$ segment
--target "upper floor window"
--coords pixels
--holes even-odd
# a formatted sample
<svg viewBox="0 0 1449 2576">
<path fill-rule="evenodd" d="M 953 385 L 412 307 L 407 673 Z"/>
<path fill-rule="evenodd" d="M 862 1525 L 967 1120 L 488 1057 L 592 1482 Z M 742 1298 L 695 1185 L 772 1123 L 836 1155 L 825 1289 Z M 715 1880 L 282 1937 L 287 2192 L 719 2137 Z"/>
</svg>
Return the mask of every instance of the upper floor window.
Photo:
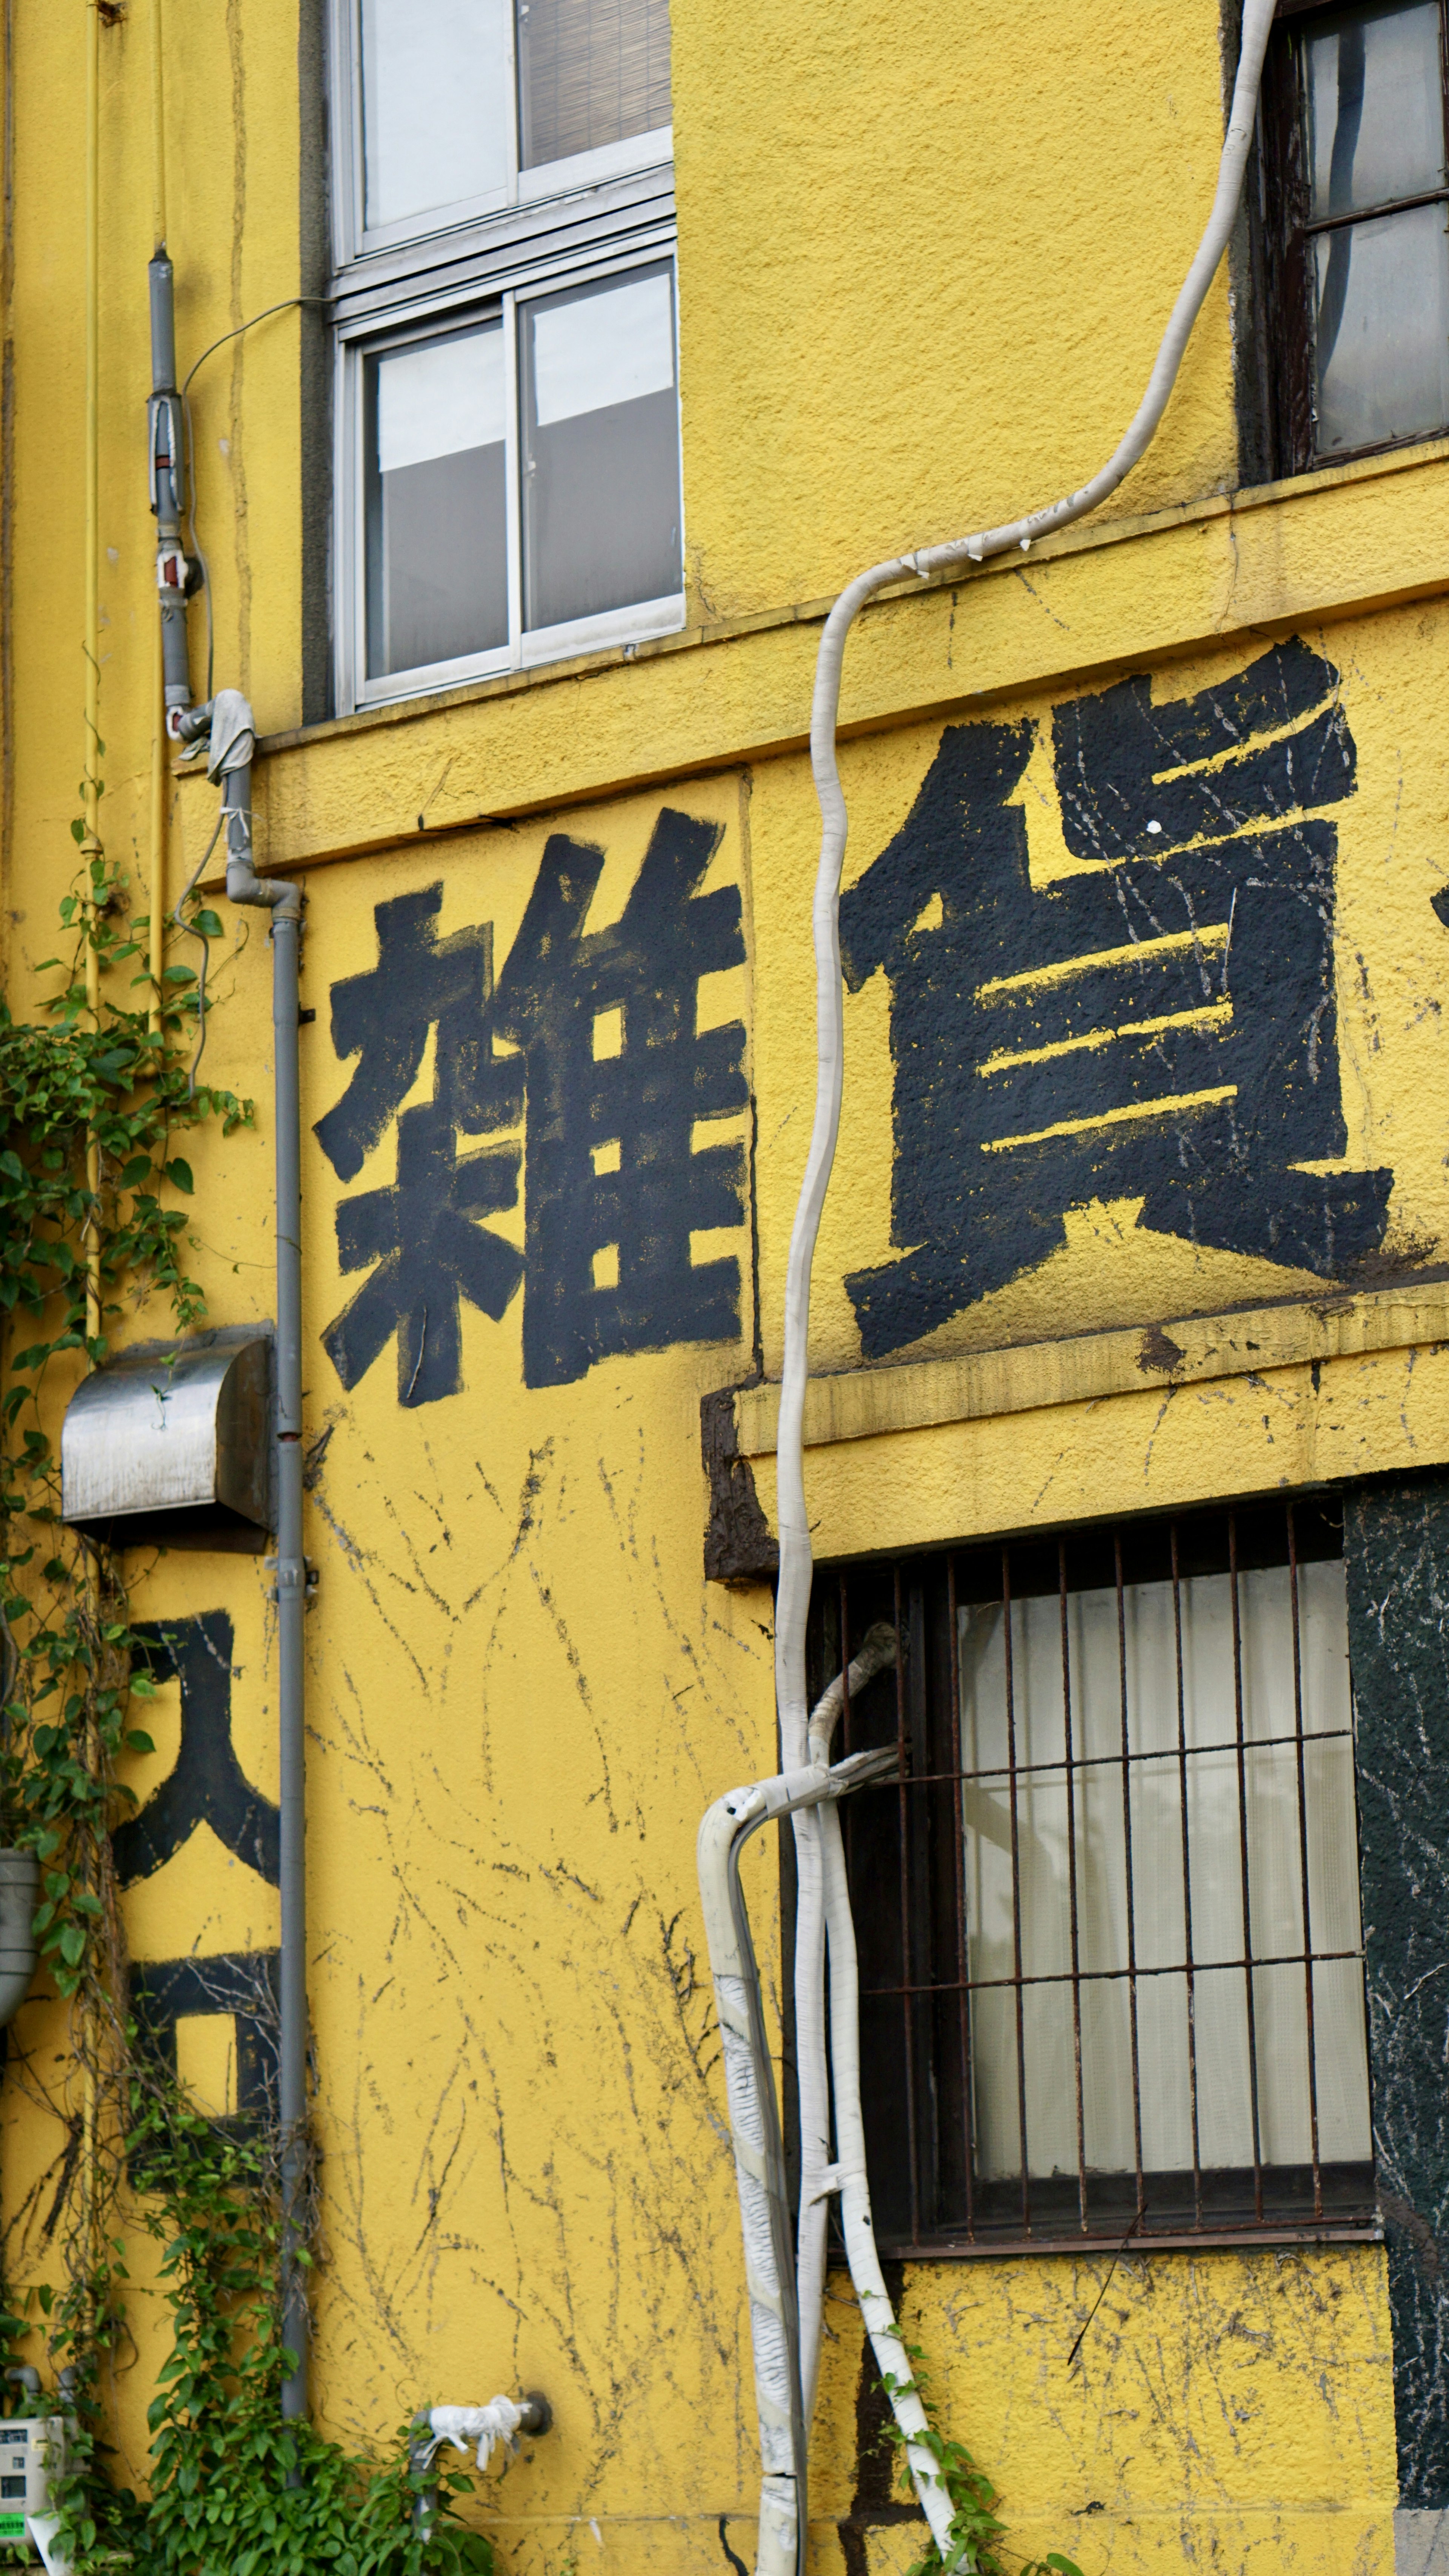
<svg viewBox="0 0 1449 2576">
<path fill-rule="evenodd" d="M 338 702 L 346 708 L 668 630 L 683 618 L 667 0 L 337 0 L 335 284 L 339 360 L 335 595 Z"/>
<path fill-rule="evenodd" d="M 1442 432 L 1449 424 L 1449 121 L 1446 117 L 1446 0 L 1369 0 L 1369 5 L 1330 7 L 1280 0 L 1281 26 L 1265 89 L 1264 126 L 1280 471 L 1297 471 Z"/>
</svg>

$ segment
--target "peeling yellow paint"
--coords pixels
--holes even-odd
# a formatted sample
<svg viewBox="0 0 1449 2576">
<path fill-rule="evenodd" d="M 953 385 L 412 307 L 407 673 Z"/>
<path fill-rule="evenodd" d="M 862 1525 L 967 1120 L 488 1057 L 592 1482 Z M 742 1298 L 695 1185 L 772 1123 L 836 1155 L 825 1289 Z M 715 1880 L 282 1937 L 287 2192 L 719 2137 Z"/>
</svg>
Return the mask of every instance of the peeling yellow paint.
<svg viewBox="0 0 1449 2576">
<path fill-rule="evenodd" d="M 1209 199 L 1222 120 L 1218 0 L 1084 14 L 1074 0 L 780 10 L 673 0 L 688 624 L 680 636 L 304 729 L 299 315 L 285 310 L 209 358 L 193 389 L 199 529 L 214 579 L 216 681 L 249 690 L 265 738 L 255 784 L 260 863 L 305 874 L 303 1085 L 308 1505 L 309 1895 L 323 2212 L 315 2397 L 324 2427 L 384 2447 L 417 2404 L 544 2387 L 558 2428 L 479 2501 L 509 2576 L 706 2576 L 751 2559 L 757 2461 L 742 2259 L 694 1877 L 694 1827 L 709 1799 L 775 1765 L 769 1588 L 705 1583 L 699 1399 L 734 1385 L 740 1443 L 770 1517 L 784 1270 L 816 1076 L 810 901 L 819 827 L 806 749 L 814 655 L 830 595 L 860 565 L 1069 489 L 1120 434 Z M 846 1113 L 818 1259 L 807 1486 L 818 1554 L 856 1556 L 1449 1461 L 1449 1293 L 1432 1273 L 1449 1229 L 1443 931 L 1428 905 L 1448 874 L 1449 440 L 1239 494 L 1227 290 L 1218 280 L 1158 445 L 1109 515 L 1010 562 L 881 599 L 861 620 L 846 661 L 842 758 L 852 883 L 902 825 L 947 723 L 1009 713 L 1041 731 L 1020 796 L 1034 885 L 1073 875 L 1045 754 L 1053 706 L 1141 670 L 1161 703 L 1230 678 L 1271 640 L 1298 633 L 1336 665 L 1359 773 L 1339 826 L 1337 1007 L 1349 1168 L 1393 1165 L 1389 1274 L 1332 1295 L 1310 1274 L 1150 1232 L 1130 1198 L 1069 1209 L 1061 1249 L 882 1368 L 865 1368 L 845 1274 L 891 1256 L 891 1061 L 885 977 L 848 996 Z M 309 1134 L 347 1082 L 328 1035 L 330 988 L 374 963 L 376 905 L 440 882 L 439 937 L 489 920 L 501 966 L 554 828 L 607 850 L 590 928 L 618 919 L 662 801 L 722 827 L 708 885 L 741 888 L 749 960 L 700 988 L 698 1028 L 746 1022 L 754 1109 L 693 1139 L 751 1143 L 753 1224 L 699 1233 L 692 1259 L 741 1262 L 738 1335 L 600 1363 L 575 1385 L 523 1388 L 519 1315 L 462 1314 L 462 1394 L 424 1409 L 400 1406 L 392 1349 L 346 1394 L 319 1338 L 357 1284 L 337 1256 L 339 1201 L 393 1179 L 391 1130 L 344 1189 Z M 1090 2576 L 1201 2566 L 1259 2576 L 1389 2576 L 1395 2467 L 1385 2258 L 1372 2246 L 919 2264 L 904 2291 L 945 2417 L 999 2482 L 1013 2550 L 1068 2549 Z M 80 663 L 79 6 L 15 11 L 5 932 L 10 1007 L 31 1011 L 71 865 Z M 263 307 L 300 292 L 298 49 L 318 12 L 166 10 L 173 231 L 182 365 Z M 149 797 L 153 575 L 143 456 L 149 191 L 144 11 L 103 30 L 103 437 L 105 841 L 140 883 Z M 207 1071 L 258 1099 L 255 1132 L 198 1142 L 193 1261 L 219 1323 L 271 1313 L 270 963 L 258 918 L 225 914 Z M 13 2030 L 0 2155 L 10 2284 L 51 2278 L 68 2070 L 63 2014 L 40 1991 Z M 139 1616 L 231 1612 L 233 1744 L 248 1780 L 275 1796 L 273 1614 L 256 1560 L 171 1554 L 132 1563 Z M 814 2484 L 813 2567 L 876 2576 L 908 2566 L 921 2528 L 862 2507 L 860 2326 L 833 2278 Z M 275 1896 L 204 1827 L 126 1901 L 138 1963 L 270 1947 Z M 161 2322 L 142 2254 L 130 2365 L 112 2391 L 122 2473 L 140 2478 Z M 206 847 L 215 797 L 194 773 L 172 781 L 171 901 Z M 744 1864 L 773 2014 L 781 1980 L 775 1856 L 762 1838 Z M 167 1684 L 127 1781 L 146 1800 L 176 1761 L 177 1692 Z M 215 2103 L 235 2079 L 224 2030 L 188 2034 L 182 2073 Z M 996 994 L 1080 973 L 1079 961 L 996 979 Z M 600 1012 L 593 1055 L 616 1057 L 623 1031 Z M 488 1222 L 521 1248 L 526 1202 Z M 432 1098 L 431 1047 L 409 1098 Z"/>
</svg>

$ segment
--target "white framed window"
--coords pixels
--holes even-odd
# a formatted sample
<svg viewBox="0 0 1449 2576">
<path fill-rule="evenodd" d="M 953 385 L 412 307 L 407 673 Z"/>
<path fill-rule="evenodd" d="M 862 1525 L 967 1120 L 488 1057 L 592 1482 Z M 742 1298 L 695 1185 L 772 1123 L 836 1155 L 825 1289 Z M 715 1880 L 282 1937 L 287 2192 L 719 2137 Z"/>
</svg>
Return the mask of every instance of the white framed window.
<svg viewBox="0 0 1449 2576">
<path fill-rule="evenodd" d="M 344 710 L 673 630 L 684 620 L 667 0 L 334 0 L 335 273 L 338 377 L 334 594 L 338 704 Z"/>
</svg>

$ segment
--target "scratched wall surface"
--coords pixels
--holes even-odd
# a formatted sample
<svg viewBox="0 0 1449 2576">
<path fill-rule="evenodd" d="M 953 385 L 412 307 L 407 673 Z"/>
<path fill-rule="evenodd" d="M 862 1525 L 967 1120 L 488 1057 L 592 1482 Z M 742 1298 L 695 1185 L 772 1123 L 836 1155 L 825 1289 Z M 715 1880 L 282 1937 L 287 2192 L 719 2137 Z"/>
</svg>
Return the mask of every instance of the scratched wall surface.
<svg viewBox="0 0 1449 2576">
<path fill-rule="evenodd" d="M 701 1459 L 701 1399 L 780 1366 L 784 1268 L 816 1071 L 808 903 L 819 827 L 804 746 L 821 597 L 863 563 L 1068 487 L 1117 437 L 1205 209 L 1222 122 L 1218 0 L 1085 14 L 1064 0 L 778 10 L 672 0 L 688 625 L 667 641 L 302 731 L 302 372 L 293 311 L 218 349 L 192 388 L 199 529 L 212 566 L 217 675 L 255 700 L 257 850 L 307 882 L 304 1049 L 310 1948 L 322 2205 L 315 2396 L 325 2426 L 382 2448 L 419 2403 L 543 2386 L 559 2429 L 478 2499 L 508 2576 L 571 2576 L 597 2562 L 677 2576 L 749 2563 L 758 2473 L 745 2294 L 693 1860 L 699 1812 L 723 1787 L 773 1768 L 770 1452 Z M 813 1365 L 858 1381 L 974 1351 L 1041 1356 L 1034 1401 L 820 1442 L 808 1464 L 817 1549 L 835 1558 L 1294 1486 L 1419 1475 L 1449 1462 L 1449 1334 L 1419 1321 L 1320 1361 L 1313 1335 L 1395 1282 L 1427 1298 L 1444 1268 L 1449 456 L 1441 445 L 1235 495 L 1232 316 L 1219 280 L 1153 454 L 1100 528 L 870 610 L 845 668 L 847 1103 L 817 1263 Z M 1424 2003 L 1396 2060 L 1405 1986 L 1431 1968 L 1432 1870 L 1405 1899 L 1394 1765 L 1436 1687 L 1443 1510 L 1429 1490 L 1361 1518 L 1355 1645 L 1380 1749 L 1364 1779 L 1381 2140 L 1389 2245 L 919 2265 L 900 2286 L 952 2426 L 999 2481 L 1014 2548 L 1066 2548 L 1090 2576 L 1183 2564 L 1388 2576 L 1394 2505 L 1442 2502 L 1437 2382 L 1439 2142 L 1422 2104 L 1442 2003 Z M 141 2030 L 216 2118 L 268 2116 L 277 1917 L 274 1628 L 258 1562 L 172 1553 L 128 1562 L 160 1697 L 118 1851 Z M 69 868 L 81 715 L 81 204 L 82 11 L 15 12 L 6 435 L 5 934 L 10 1005 L 34 1009 Z M 301 290 L 299 61 L 318 11 L 168 8 L 167 137 L 182 360 Z M 146 13 L 138 0 L 102 32 L 102 829 L 143 901 L 151 746 L 152 568 L 140 445 L 150 193 Z M 272 1309 L 269 953 L 257 919 L 225 913 L 207 1068 L 258 1100 L 255 1130 L 197 1140 L 191 1258 L 221 1324 Z M 814 2565 L 869 2576 L 905 2569 L 921 2527 L 893 2495 L 852 2302 L 836 2279 L 814 2471 Z M 9 2281 L 46 2281 L 79 2131 L 63 2017 L 42 1987 L 11 2033 L 0 2164 Z M 134 2333 L 110 2392 L 123 2471 L 140 2476 L 162 2317 L 133 2223 Z M 1286 1302 L 1269 1358 L 1183 1376 L 1164 1324 Z M 195 774 L 167 780 L 169 901 L 203 854 L 215 800 Z M 1127 1327 L 1143 1341 L 1126 1384 L 1082 1395 L 1063 1350 Z M 775 1855 L 761 1840 L 745 1866 L 774 2012 L 779 1990 Z M 754 1535 L 730 1582 L 705 1576 L 710 1510 Z"/>
</svg>

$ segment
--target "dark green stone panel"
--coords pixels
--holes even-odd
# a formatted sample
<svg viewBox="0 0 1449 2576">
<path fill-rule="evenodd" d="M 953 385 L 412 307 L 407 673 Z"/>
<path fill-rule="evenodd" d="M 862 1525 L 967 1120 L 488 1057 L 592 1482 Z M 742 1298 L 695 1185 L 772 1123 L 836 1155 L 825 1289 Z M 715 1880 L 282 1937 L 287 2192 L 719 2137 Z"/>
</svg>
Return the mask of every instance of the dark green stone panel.
<svg viewBox="0 0 1449 2576">
<path fill-rule="evenodd" d="M 1417 2509 L 1449 2506 L 1449 1476 L 1362 1487 L 1346 1497 L 1345 1526 L 1351 1659 L 1355 1691 L 1362 1879 L 1376 2160 L 1387 2233 L 1401 2504 Z"/>
</svg>

